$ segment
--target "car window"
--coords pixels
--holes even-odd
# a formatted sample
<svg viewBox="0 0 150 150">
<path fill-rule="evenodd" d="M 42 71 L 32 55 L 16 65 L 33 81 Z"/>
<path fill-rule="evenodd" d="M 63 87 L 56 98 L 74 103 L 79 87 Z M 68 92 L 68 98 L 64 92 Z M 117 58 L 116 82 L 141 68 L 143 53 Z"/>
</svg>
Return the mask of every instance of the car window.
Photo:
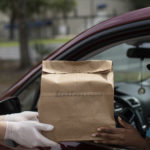
<svg viewBox="0 0 150 150">
<path fill-rule="evenodd" d="M 29 86 L 25 88 L 23 92 L 19 95 L 19 98 L 21 106 L 21 110 L 23 111 L 27 110 L 31 110 L 33 107 L 34 105 L 34 108 L 37 101 L 39 95 L 40 89 L 40 77 L 37 78 L 37 79 L 32 82 L 32 83 L 28 85 Z"/>
<path fill-rule="evenodd" d="M 137 42 L 136 39 L 134 42 L 130 41 L 125 42 L 109 48 L 102 52 L 97 54 L 90 57 L 89 60 L 113 60 L 114 78 L 115 87 L 118 89 L 114 91 L 119 91 L 126 94 L 130 96 L 136 97 L 139 101 L 141 105 L 142 114 L 140 116 L 142 121 L 143 120 L 149 123 L 149 116 L 150 112 L 149 109 L 150 103 L 149 99 L 150 83 L 150 72 L 147 68 L 147 65 L 150 64 L 150 42 L 146 40 L 146 41 L 141 39 L 141 43 L 138 38 Z M 146 49 L 148 53 L 147 54 L 149 58 L 143 58 L 145 59 L 140 58 L 128 57 L 127 53 L 129 52 L 129 49 L 137 49 L 142 50 Z M 148 129 L 146 134 L 150 137 L 150 128 Z M 147 124 L 147 127 L 150 127 L 150 125 L 150 124 Z M 144 55 L 144 52 L 140 53 Z"/>
<path fill-rule="evenodd" d="M 148 78 L 149 76 L 150 78 L 150 73 L 147 68 L 147 64 L 150 64 L 150 59 L 144 59 L 141 68 L 141 60 L 138 58 L 131 58 L 127 57 L 127 52 L 129 48 L 133 48 L 136 46 L 133 44 L 129 44 L 129 42 L 125 42 L 123 43 L 116 45 L 118 46 L 113 46 L 100 53 L 93 56 L 88 59 L 91 60 L 112 60 L 113 62 L 114 73 L 114 77 L 115 83 L 120 82 L 136 82 L 141 80 L 141 71 L 143 80 Z M 20 101 L 22 108 L 23 112 L 25 110 L 31 110 L 31 109 L 34 104 L 38 99 L 40 87 L 40 77 L 39 77 L 34 81 L 27 87 L 24 90 L 19 96 Z M 145 47 L 150 48 L 150 43 L 146 42 L 145 43 L 140 45 L 141 47 Z"/>
<path fill-rule="evenodd" d="M 145 58 L 142 62 L 140 58 L 130 58 L 127 56 L 127 52 L 129 49 L 130 48 L 135 48 L 135 46 L 127 43 L 123 43 L 116 46 L 110 48 L 101 53 L 100 53 L 89 58 L 89 60 L 111 60 L 113 61 L 114 77 L 115 82 L 136 82 L 141 80 L 141 75 L 143 79 L 143 80 L 149 77 L 150 77 L 150 73 L 148 69 L 147 68 L 147 64 L 150 64 L 150 58 L 146 59 Z M 150 43 L 145 43 L 141 45 L 139 46 L 142 47 L 150 48 Z"/>
</svg>

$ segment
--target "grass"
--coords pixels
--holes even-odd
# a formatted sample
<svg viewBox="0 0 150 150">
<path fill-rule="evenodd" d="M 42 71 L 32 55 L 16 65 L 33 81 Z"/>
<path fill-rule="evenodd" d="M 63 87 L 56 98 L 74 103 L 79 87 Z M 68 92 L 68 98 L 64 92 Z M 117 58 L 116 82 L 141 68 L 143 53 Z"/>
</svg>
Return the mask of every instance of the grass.
<svg viewBox="0 0 150 150">
<path fill-rule="evenodd" d="M 68 42 L 71 38 L 72 40 L 72 37 L 64 37 L 62 38 L 48 39 L 42 39 L 34 40 L 30 40 L 29 44 L 32 45 L 36 43 L 45 44 L 51 44 L 64 43 Z M 19 46 L 19 42 L 17 41 L 0 41 L 0 47 L 12 47 Z"/>
</svg>

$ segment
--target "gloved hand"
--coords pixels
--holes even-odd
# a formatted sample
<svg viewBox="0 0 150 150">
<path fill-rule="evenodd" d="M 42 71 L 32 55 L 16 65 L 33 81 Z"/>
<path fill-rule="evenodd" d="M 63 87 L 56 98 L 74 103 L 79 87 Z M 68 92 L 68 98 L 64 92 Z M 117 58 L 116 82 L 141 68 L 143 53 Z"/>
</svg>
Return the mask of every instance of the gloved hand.
<svg viewBox="0 0 150 150">
<path fill-rule="evenodd" d="M 38 112 L 26 111 L 24 111 L 24 112 L 12 114 L 5 115 L 4 118 L 5 121 L 10 121 L 14 122 L 23 121 L 29 120 L 38 121 Z"/>
<path fill-rule="evenodd" d="M 36 121 L 23 121 L 19 122 L 6 122 L 6 126 L 5 139 L 9 139 L 12 140 L 25 147 L 31 148 L 39 146 L 42 147 L 59 147 L 59 144 L 56 143 L 48 139 L 41 134 L 40 131 L 49 131 L 53 130 L 54 127 L 51 125 L 40 123 Z"/>
</svg>

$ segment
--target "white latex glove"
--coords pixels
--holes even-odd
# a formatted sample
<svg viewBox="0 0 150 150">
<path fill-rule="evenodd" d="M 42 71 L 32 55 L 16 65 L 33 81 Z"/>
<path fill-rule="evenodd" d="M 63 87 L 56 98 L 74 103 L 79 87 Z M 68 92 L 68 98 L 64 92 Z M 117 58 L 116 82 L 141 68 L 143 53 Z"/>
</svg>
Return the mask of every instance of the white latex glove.
<svg viewBox="0 0 150 150">
<path fill-rule="evenodd" d="M 19 144 L 25 147 L 31 148 L 36 147 L 59 147 L 59 144 L 56 143 L 48 139 L 41 134 L 40 131 L 49 131 L 53 130 L 54 127 L 51 125 L 40 123 L 36 121 L 23 121 L 21 122 L 6 122 L 7 125 L 6 126 L 5 139 L 9 139 L 14 141 Z"/>
<path fill-rule="evenodd" d="M 23 121 L 29 120 L 38 121 L 38 112 L 26 111 L 24 111 L 24 112 L 12 114 L 5 115 L 4 118 L 5 121 L 10 121 L 14 122 Z"/>
</svg>

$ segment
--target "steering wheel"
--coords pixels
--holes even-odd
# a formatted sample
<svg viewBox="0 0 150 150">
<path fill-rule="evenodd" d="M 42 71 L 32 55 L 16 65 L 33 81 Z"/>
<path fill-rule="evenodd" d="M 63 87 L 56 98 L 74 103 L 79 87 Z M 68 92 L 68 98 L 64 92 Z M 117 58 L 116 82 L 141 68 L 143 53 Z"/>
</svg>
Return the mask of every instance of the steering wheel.
<svg viewBox="0 0 150 150">
<path fill-rule="evenodd" d="M 119 123 L 117 118 L 118 118 L 119 115 L 123 120 L 132 125 L 138 130 L 142 137 L 145 137 L 146 133 L 146 129 L 141 127 L 143 126 L 143 125 L 141 121 L 141 116 L 135 112 L 131 104 L 130 104 L 125 100 L 122 98 L 118 96 L 114 96 L 114 98 L 115 104 L 114 102 L 115 111 L 114 115 L 116 123 L 116 127 L 120 127 L 118 128 L 122 127 Z"/>
</svg>

